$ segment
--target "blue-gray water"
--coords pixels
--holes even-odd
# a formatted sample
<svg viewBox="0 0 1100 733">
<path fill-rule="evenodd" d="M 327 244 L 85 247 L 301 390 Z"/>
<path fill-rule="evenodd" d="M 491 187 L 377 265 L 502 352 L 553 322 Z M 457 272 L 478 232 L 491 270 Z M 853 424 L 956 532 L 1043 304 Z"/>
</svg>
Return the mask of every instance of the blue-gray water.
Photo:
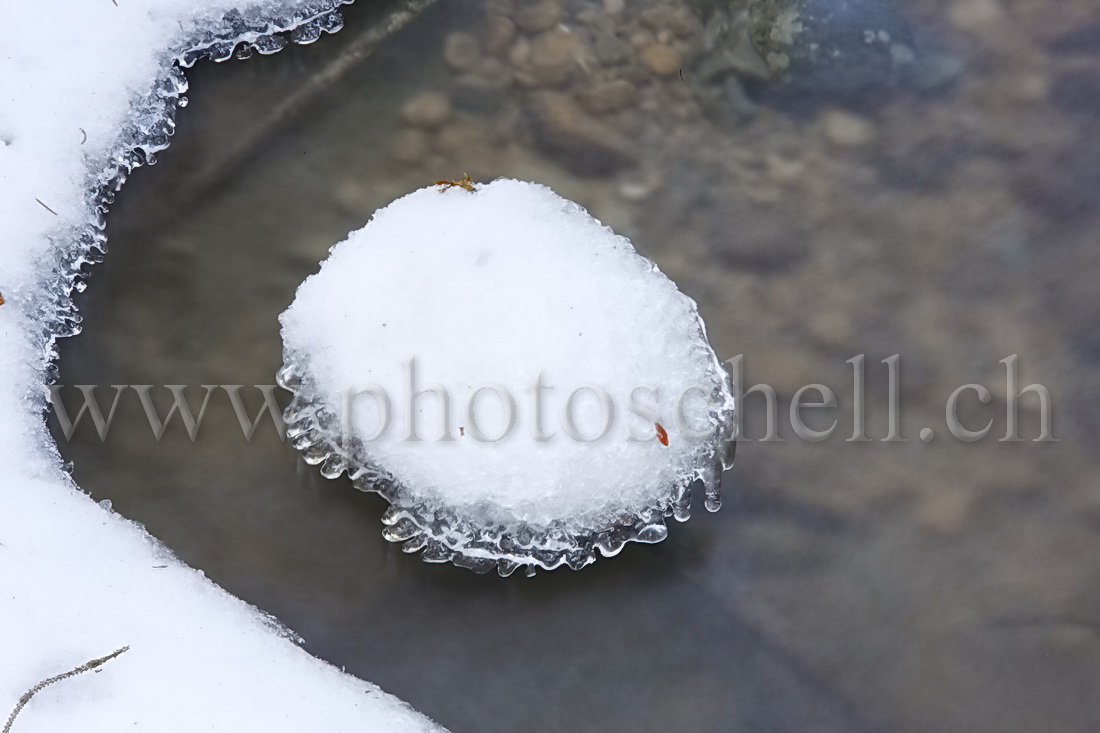
<svg viewBox="0 0 1100 733">
<path fill-rule="evenodd" d="M 841 404 L 837 433 L 821 443 L 763 441 L 763 400 L 747 402 L 747 430 L 718 515 L 701 511 L 658 546 L 636 546 L 584 570 L 505 579 L 422 563 L 380 538 L 382 500 L 320 476 L 267 426 L 247 444 L 228 405 L 214 406 L 193 446 L 177 423 L 158 445 L 136 399 L 125 399 L 105 445 L 87 424 L 62 449 L 82 487 L 136 521 L 226 589 L 271 612 L 304 637 L 308 650 L 394 693 L 453 730 L 973 731 L 1093 730 L 1100 692 L 1100 532 L 1095 397 L 1100 394 L 1095 193 L 1100 183 L 1100 15 L 1086 2 L 912 1 L 902 8 L 936 78 L 904 79 L 868 72 L 867 88 L 850 96 L 807 73 L 812 89 L 749 90 L 759 109 L 704 73 L 713 54 L 696 27 L 681 29 L 652 1 L 608 19 L 603 4 L 574 0 L 548 30 L 531 30 L 528 49 L 476 50 L 474 72 L 448 69 L 465 64 L 462 31 L 485 39 L 483 4 L 456 0 L 434 6 L 227 169 L 219 167 L 272 108 L 340 55 L 371 20 L 370 7 L 351 7 L 342 33 L 270 58 L 196 67 L 176 138 L 156 167 L 136 172 L 109 217 L 110 253 L 79 298 L 85 333 L 62 344 L 62 384 L 269 384 L 282 359 L 276 317 L 332 245 L 392 198 L 441 178 L 513 176 L 547 183 L 623 233 L 698 302 L 720 358 L 744 354 L 748 383 L 769 382 L 780 395 L 781 419 L 799 386 L 820 381 L 834 388 Z M 1023 379 L 1051 389 L 1058 443 L 1004 443 L 1004 357 L 1018 353 Z M 990 387 L 990 406 L 965 397 L 961 417 L 970 429 L 995 421 L 989 438 L 966 445 L 947 436 L 943 409 L 953 389 L 973 381 Z M 592 113 L 600 126 L 559 129 L 561 95 L 598 109 L 613 79 L 634 87 L 616 111 Z M 404 104 L 426 90 L 449 96 L 454 110 L 440 127 L 423 131 L 400 120 Z M 866 353 L 869 443 L 845 442 L 852 430 L 850 357 Z M 901 353 L 904 443 L 886 443 L 886 356 Z M 654 45 L 675 47 L 683 70 L 662 76 Z M 1020 432 L 1035 437 L 1039 414 L 1024 397 Z M 516 3 L 530 29 L 543 27 L 530 3 Z M 928 425 L 937 431 L 930 444 L 916 437 Z"/>
</svg>

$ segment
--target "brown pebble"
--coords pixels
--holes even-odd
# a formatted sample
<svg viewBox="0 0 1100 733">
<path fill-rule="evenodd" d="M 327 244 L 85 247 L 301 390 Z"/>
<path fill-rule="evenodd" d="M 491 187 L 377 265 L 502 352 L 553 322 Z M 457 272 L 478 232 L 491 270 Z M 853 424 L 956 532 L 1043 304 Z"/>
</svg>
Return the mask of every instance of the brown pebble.
<svg viewBox="0 0 1100 733">
<path fill-rule="evenodd" d="M 523 89 L 537 89 L 545 86 L 542 80 L 529 72 L 521 70 L 518 70 L 514 73 L 513 80 L 517 86 Z"/>
<path fill-rule="evenodd" d="M 448 154 L 464 156 L 468 159 L 481 158 L 485 155 L 490 154 L 490 142 L 489 135 L 484 123 L 479 124 L 473 121 L 456 121 L 441 129 L 436 137 L 435 145 L 438 150 Z"/>
<path fill-rule="evenodd" d="M 485 46 L 489 53 L 498 56 L 507 54 L 516 36 L 516 26 L 510 19 L 501 15 L 490 15 L 486 20 L 484 28 L 484 38 Z"/>
<path fill-rule="evenodd" d="M 647 30 L 643 29 L 637 29 L 629 35 L 629 44 L 635 49 L 640 50 L 655 43 L 656 39 L 655 35 Z"/>
<path fill-rule="evenodd" d="M 509 85 L 511 81 L 511 71 L 505 63 L 496 59 L 489 59 L 484 60 L 477 70 L 476 75 L 484 80 L 488 84 L 495 87 L 505 87 Z"/>
<path fill-rule="evenodd" d="M 616 27 L 616 23 L 611 17 L 597 9 L 590 7 L 577 12 L 575 16 L 575 21 L 581 25 L 596 31 L 613 33 Z"/>
<path fill-rule="evenodd" d="M 345 214 L 358 216 L 369 215 L 374 207 L 370 205 L 372 199 L 369 189 L 358 180 L 345 180 L 335 185 L 332 193 L 334 202 L 339 210 Z"/>
<path fill-rule="evenodd" d="M 392 159 L 400 163 L 411 165 L 421 162 L 427 154 L 429 149 L 429 141 L 427 136 L 423 131 L 416 129 L 403 129 L 393 137 L 389 151 Z"/>
<path fill-rule="evenodd" d="M 794 158 L 786 158 L 773 151 L 766 154 L 764 161 L 768 177 L 773 183 L 784 184 L 795 182 L 803 178 L 807 167 L 801 160 Z"/>
<path fill-rule="evenodd" d="M 477 39 L 469 33 L 455 32 L 447 36 L 444 43 L 444 58 L 447 64 L 455 71 L 463 72 L 472 70 L 478 63 L 480 56 L 480 49 Z"/>
<path fill-rule="evenodd" d="M 615 129 L 590 116 L 566 94 L 554 92 L 544 92 L 531 96 L 528 110 L 535 130 L 537 144 L 554 157 L 555 161 L 577 174 L 599 176 L 613 173 L 636 164 L 636 155 L 626 139 Z"/>
<path fill-rule="evenodd" d="M 937 487 L 941 490 L 920 498 L 915 515 L 916 523 L 923 529 L 933 534 L 942 535 L 951 535 L 960 531 L 972 516 L 975 502 L 969 492 L 953 487 Z"/>
<path fill-rule="evenodd" d="M 643 48 L 640 53 L 641 62 L 654 74 L 661 76 L 671 76 L 679 73 L 682 65 L 682 59 L 680 53 L 672 46 L 658 43 Z"/>
<path fill-rule="evenodd" d="M 666 30 L 677 36 L 687 36 L 698 30 L 699 22 L 687 7 L 658 6 L 643 11 L 640 16 L 641 23 L 654 32 L 658 32 Z"/>
<path fill-rule="evenodd" d="M 526 33 L 539 33 L 549 30 L 557 25 L 562 15 L 562 9 L 557 0 L 528 0 L 525 2 L 521 2 L 514 12 L 514 19 L 517 26 Z"/>
<path fill-rule="evenodd" d="M 965 31 L 979 32 L 995 26 L 1002 20 L 1003 10 L 997 0 L 955 0 L 948 9 L 947 18 L 958 28 Z"/>
<path fill-rule="evenodd" d="M 554 30 L 540 35 L 533 40 L 530 61 L 533 66 L 545 68 L 559 66 L 570 63 L 573 59 L 573 54 L 579 49 L 579 39 L 573 33 L 563 30 Z"/>
<path fill-rule="evenodd" d="M 829 110 L 823 116 L 824 133 L 827 139 L 834 144 L 843 147 L 860 147 L 872 142 L 875 136 L 875 129 L 873 124 L 866 119 L 850 113 L 839 110 Z"/>
<path fill-rule="evenodd" d="M 818 309 L 806 317 L 805 324 L 807 332 L 816 340 L 824 346 L 839 349 L 843 349 L 851 345 L 856 336 L 852 320 L 847 313 L 834 309 Z"/>
<path fill-rule="evenodd" d="M 625 9 L 625 0 L 603 0 L 603 8 L 605 13 L 610 16 L 615 17 L 622 14 Z"/>
<path fill-rule="evenodd" d="M 447 96 L 439 93 L 427 92 L 416 96 L 404 105 L 401 112 L 403 121 L 411 126 L 431 129 L 443 124 L 451 117 L 451 105 Z"/>
<path fill-rule="evenodd" d="M 581 40 L 574 34 L 561 28 L 538 35 L 532 42 L 530 60 L 532 74 L 541 82 L 548 85 L 557 85 L 566 81 L 581 51 Z"/>
<path fill-rule="evenodd" d="M 450 85 L 450 96 L 455 109 L 480 115 L 492 115 L 507 101 L 507 90 L 513 82 L 513 71 L 502 62 L 488 57 L 476 72 L 457 76 Z"/>
<path fill-rule="evenodd" d="M 508 54 L 508 61 L 511 66 L 517 69 L 520 69 L 527 66 L 530 60 L 531 52 L 531 46 L 530 41 L 521 36 L 513 45 Z"/>
<path fill-rule="evenodd" d="M 485 12 L 488 14 L 493 14 L 506 16 L 510 16 L 514 11 L 514 3 L 510 0 L 486 0 L 485 5 Z"/>
<path fill-rule="evenodd" d="M 604 65 L 617 65 L 629 60 L 633 52 L 630 44 L 609 32 L 595 32 L 593 40 L 593 49 L 599 62 Z"/>
<path fill-rule="evenodd" d="M 587 112 L 598 115 L 621 110 L 633 104 L 636 97 L 636 86 L 628 81 L 620 79 L 596 84 L 578 93 L 577 98 L 579 103 Z"/>
</svg>

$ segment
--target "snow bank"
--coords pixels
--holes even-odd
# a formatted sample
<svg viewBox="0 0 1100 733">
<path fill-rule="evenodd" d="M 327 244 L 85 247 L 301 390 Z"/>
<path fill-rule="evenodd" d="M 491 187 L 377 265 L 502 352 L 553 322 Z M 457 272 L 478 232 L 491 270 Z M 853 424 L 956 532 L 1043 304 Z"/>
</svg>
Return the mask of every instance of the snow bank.
<svg viewBox="0 0 1100 733">
<path fill-rule="evenodd" d="M 5 36 L 0 48 L 0 295 L 0 494 L 0 718 L 33 684 L 127 645 L 131 649 L 96 672 L 64 680 L 38 693 L 15 721 L 13 731 L 270 731 L 414 731 L 434 729 L 433 724 L 390 696 L 307 655 L 273 622 L 178 562 L 137 526 L 95 504 L 65 475 L 43 422 L 54 337 L 79 330 L 68 296 L 80 270 L 104 248 L 102 213 L 129 170 L 166 145 L 174 108 L 186 82 L 171 65 L 178 56 L 190 64 L 200 53 L 228 57 L 237 38 L 253 42 L 262 53 L 277 50 L 283 42 L 276 33 L 294 28 L 303 43 L 339 27 L 338 0 L 243 2 L 228 0 L 159 0 L 154 4 L 123 0 L 56 0 L 49 2 L 3 1 Z"/>
<path fill-rule="evenodd" d="M 501 179 L 471 191 L 459 186 L 426 188 L 390 204 L 333 250 L 319 273 L 307 279 L 282 317 L 285 358 L 283 381 L 298 394 L 286 417 L 296 443 L 331 476 L 348 466 L 362 488 L 380 491 L 392 502 L 387 535 L 434 560 L 452 560 L 482 570 L 586 565 L 596 553 L 616 554 L 625 540 L 658 541 L 666 535 L 664 516 L 687 517 L 690 484 L 701 479 L 707 485 L 710 509 L 717 509 L 719 479 L 733 424 L 729 380 L 706 338 L 695 304 L 626 240 L 544 186 Z M 445 391 L 417 396 L 436 384 Z"/>
</svg>

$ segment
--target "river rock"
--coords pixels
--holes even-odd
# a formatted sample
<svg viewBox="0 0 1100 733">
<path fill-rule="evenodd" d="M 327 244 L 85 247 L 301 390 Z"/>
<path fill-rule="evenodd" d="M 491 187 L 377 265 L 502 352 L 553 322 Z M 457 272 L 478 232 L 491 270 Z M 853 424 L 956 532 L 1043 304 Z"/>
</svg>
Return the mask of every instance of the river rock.
<svg viewBox="0 0 1100 733">
<path fill-rule="evenodd" d="M 641 50 L 639 55 L 642 62 L 649 71 L 658 76 L 672 76 L 678 74 L 682 66 L 682 58 L 680 52 L 673 46 L 660 43 L 656 43 L 645 47 Z"/>
<path fill-rule="evenodd" d="M 597 59 L 602 65 L 609 66 L 621 64 L 629 60 L 633 54 L 633 50 L 630 44 L 619 38 L 613 32 L 596 31 L 593 35 L 593 50 Z"/>
<path fill-rule="evenodd" d="M 577 94 L 578 103 L 589 113 L 598 115 L 621 110 L 633 104 L 637 95 L 637 90 L 634 84 L 626 80 L 619 79 L 605 82 L 600 82 L 581 91 Z"/>
<path fill-rule="evenodd" d="M 499 57 L 507 54 L 511 47 L 516 35 L 516 27 L 513 21 L 503 15 L 493 14 L 487 17 L 484 25 L 483 36 L 486 49 L 489 53 Z"/>
<path fill-rule="evenodd" d="M 449 67 L 454 71 L 463 72 L 469 71 L 476 67 L 480 59 L 481 52 L 478 41 L 473 35 L 463 32 L 455 32 L 448 35 L 444 42 L 444 58 Z"/>
<path fill-rule="evenodd" d="M 405 104 L 401 111 L 402 119 L 411 126 L 431 129 L 443 124 L 451 117 L 451 105 L 447 96 L 439 93 L 431 92 L 426 92 L 415 97 Z"/>
<path fill-rule="evenodd" d="M 555 0 L 528 0 L 518 4 L 514 13 L 514 19 L 517 26 L 526 33 L 538 33 L 550 30 L 556 26 L 562 17 L 562 6 Z"/>
<path fill-rule="evenodd" d="M 408 165 L 414 165 L 422 162 L 429 152 L 429 141 L 427 136 L 423 131 L 416 129 L 402 129 L 392 138 L 389 153 L 393 160 Z"/>
<path fill-rule="evenodd" d="M 562 29 L 556 29 L 541 34 L 532 41 L 529 61 L 531 73 L 540 81 L 547 85 L 560 85 L 567 80 L 582 50 L 581 40 L 575 33 Z"/>
<path fill-rule="evenodd" d="M 873 124 L 864 118 L 841 110 L 829 110 L 822 116 L 825 137 L 834 144 L 843 147 L 861 147 L 873 142 L 875 135 L 875 129 Z"/>
<path fill-rule="evenodd" d="M 556 92 L 540 92 L 532 95 L 529 112 L 538 145 L 554 157 L 555 161 L 577 174 L 598 176 L 610 174 L 633 165 L 636 161 L 636 156 L 627 141 L 612 128 L 588 114 L 567 94 Z"/>
</svg>

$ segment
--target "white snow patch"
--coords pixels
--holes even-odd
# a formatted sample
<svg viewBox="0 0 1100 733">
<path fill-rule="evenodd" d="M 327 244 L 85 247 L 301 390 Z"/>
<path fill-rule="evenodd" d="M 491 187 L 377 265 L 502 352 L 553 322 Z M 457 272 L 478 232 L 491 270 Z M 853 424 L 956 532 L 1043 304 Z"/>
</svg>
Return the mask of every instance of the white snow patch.
<svg viewBox="0 0 1100 733">
<path fill-rule="evenodd" d="M 404 503 L 462 508 L 464 517 L 483 516 L 482 524 L 517 519 L 537 525 L 582 516 L 608 521 L 660 505 L 675 487 L 686 484 L 716 451 L 720 419 L 732 406 L 725 375 L 706 339 L 695 304 L 625 239 L 546 187 L 512 180 L 499 180 L 475 190 L 426 188 L 393 202 L 333 250 L 318 274 L 306 279 L 282 319 L 285 356 L 310 383 L 308 390 L 341 415 L 348 396 L 376 385 L 388 395 L 390 423 L 380 438 L 361 442 L 359 462 L 387 470 L 401 487 Z M 440 440 L 440 405 L 435 394 L 418 397 L 413 408 L 419 441 L 407 440 L 409 357 L 415 357 L 416 391 L 439 383 L 449 394 L 448 440 Z M 354 400 L 352 434 L 361 439 L 375 436 L 386 420 L 378 398 L 365 395 Z M 600 387 L 611 400 L 608 409 L 589 388 L 577 393 L 571 413 L 576 430 L 572 436 L 563 412 L 570 393 L 589 384 Z M 533 383 L 541 374 L 541 425 L 536 431 Z M 515 424 L 508 430 L 506 401 L 495 388 L 503 387 L 515 403 Z M 473 424 L 466 412 L 472 393 L 487 385 L 473 404 Z M 656 440 L 657 422 L 668 432 L 668 446 Z M 655 415 L 630 407 L 631 395 Z M 682 428 L 708 433 L 694 440 Z"/>
<path fill-rule="evenodd" d="M 436 726 L 391 696 L 306 654 L 257 610 L 232 597 L 170 556 L 143 529 L 96 505 L 64 473 L 43 421 L 52 322 L 68 293 L 57 293 L 79 237 L 96 221 L 90 189 L 110 161 L 125 126 L 152 124 L 156 119 L 135 117 L 131 107 L 145 98 L 172 61 L 169 52 L 235 7 L 284 14 L 306 5 L 305 1 L 245 3 L 237 0 L 117 0 L 53 0 L 46 2 L 3 0 L 4 39 L 0 47 L 0 295 L 0 438 L 0 721 L 33 684 L 128 645 L 130 650 L 101 668 L 44 688 L 24 709 L 12 728 L 19 733 L 140 730 L 147 731 L 423 731 Z"/>
</svg>

